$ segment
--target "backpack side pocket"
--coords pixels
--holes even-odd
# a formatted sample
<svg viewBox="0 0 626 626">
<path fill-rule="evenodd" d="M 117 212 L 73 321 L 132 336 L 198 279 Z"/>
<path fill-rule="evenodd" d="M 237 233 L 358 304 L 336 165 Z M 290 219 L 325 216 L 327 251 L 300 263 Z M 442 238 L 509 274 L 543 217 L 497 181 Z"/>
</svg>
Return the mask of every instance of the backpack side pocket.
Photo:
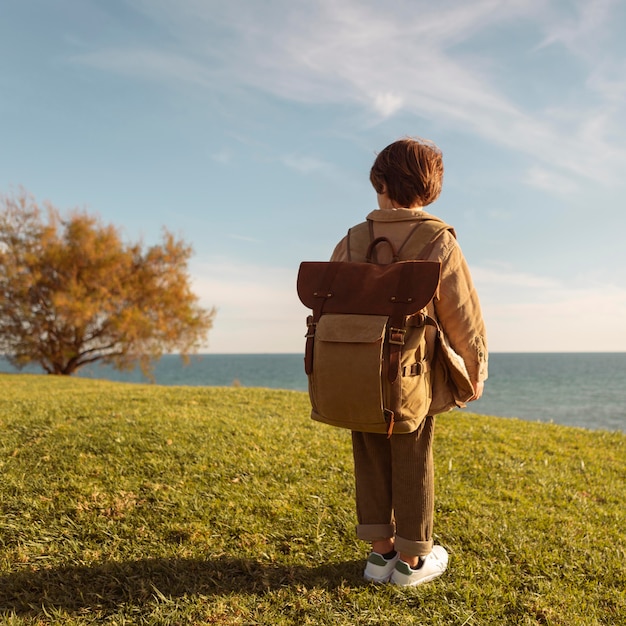
<svg viewBox="0 0 626 626">
<path fill-rule="evenodd" d="M 411 432 L 416 429 L 427 414 L 430 406 L 432 397 L 431 378 L 431 366 L 430 359 L 427 353 L 426 334 L 427 330 L 425 326 L 408 326 L 403 349 L 401 363 L 401 394 L 402 398 L 400 415 L 395 418 L 396 424 L 394 428 L 395 433 Z"/>
</svg>

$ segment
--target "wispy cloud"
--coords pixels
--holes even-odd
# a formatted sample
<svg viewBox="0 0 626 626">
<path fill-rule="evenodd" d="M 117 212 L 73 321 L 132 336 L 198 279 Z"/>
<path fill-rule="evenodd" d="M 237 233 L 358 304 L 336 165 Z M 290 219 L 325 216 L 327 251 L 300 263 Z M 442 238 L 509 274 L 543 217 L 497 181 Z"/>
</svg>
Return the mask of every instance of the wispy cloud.
<svg viewBox="0 0 626 626">
<path fill-rule="evenodd" d="M 495 268 L 478 268 L 473 271 L 475 282 L 480 294 L 492 348 L 498 351 L 525 352 L 613 351 L 626 349 L 626 327 L 623 322 L 626 317 L 626 289 L 623 285 L 592 283 L 588 280 L 581 281 L 582 287 L 569 285 L 549 277 Z"/>
<path fill-rule="evenodd" d="M 233 158 L 232 151 L 224 149 L 214 153 L 209 156 L 214 161 L 223 165 L 227 165 L 231 163 Z"/>
<path fill-rule="evenodd" d="M 307 174 L 316 171 L 328 169 L 330 164 L 318 158 L 306 155 L 290 154 L 282 157 L 281 160 L 284 165 L 301 173 Z"/>
<path fill-rule="evenodd" d="M 614 137 L 620 110 L 616 105 L 624 91 L 625 68 L 620 73 L 595 42 L 620 5 L 614 0 L 575 3 L 573 15 L 568 7 L 537 0 L 497 0 L 394 3 L 393 10 L 373 2 L 321 0 L 304 4 L 278 0 L 269 4 L 248 2 L 244 11 L 240 4 L 183 0 L 175 6 L 163 0 L 134 0 L 133 5 L 168 26 L 170 53 L 162 45 L 158 51 L 147 45 L 117 50 L 105 49 L 84 54 L 81 61 L 101 68 L 204 85 L 213 91 L 241 86 L 262 90 L 298 102 L 352 104 L 380 120 L 404 111 L 432 119 L 544 163 L 544 168 L 530 168 L 525 180 L 530 185 L 562 192 L 570 189 L 566 179 L 584 178 L 606 184 L 621 184 L 626 163 L 626 149 Z M 535 53 L 551 46 L 563 46 L 575 64 L 581 56 L 579 92 L 595 87 L 596 98 L 555 109 L 553 101 L 531 111 L 502 92 L 501 80 L 509 70 L 482 48 L 470 48 L 485 36 L 514 23 L 525 23 L 542 40 L 534 48 Z M 299 161 L 299 166 L 309 170 L 315 163 Z M 547 168 L 555 174 L 552 182 L 545 175 Z M 600 74 L 598 66 L 608 68 Z"/>
<path fill-rule="evenodd" d="M 584 0 L 579 0 L 570 4 L 570 13 L 563 11 L 548 11 L 545 21 L 547 32 L 544 39 L 538 44 L 537 49 L 556 44 L 565 45 L 572 54 L 586 56 L 593 52 L 595 47 L 599 42 L 597 38 L 598 33 L 604 30 L 607 24 L 611 20 L 614 9 L 618 6 L 619 0 L 594 0 L 594 2 L 588 2 Z"/>
<path fill-rule="evenodd" d="M 533 166 L 527 170 L 525 180 L 528 185 L 552 193 L 560 195 L 571 195 L 576 193 L 581 188 L 574 178 L 565 176 L 546 167 Z"/>
<path fill-rule="evenodd" d="M 510 270 L 503 267 L 477 267 L 472 271 L 480 295 L 488 330 L 490 347 L 493 351 L 532 352 L 605 351 L 626 350 L 626 287 L 585 281 L 585 287 L 574 287 L 547 276 Z M 307 310 L 299 301 L 295 291 L 297 268 L 289 269 L 215 259 L 195 264 L 193 268 L 194 288 L 206 307 L 216 306 L 218 310 L 214 327 L 209 336 L 209 350 L 213 352 L 249 352 L 254 345 L 254 352 L 302 352 Z"/>
<path fill-rule="evenodd" d="M 236 234 L 231 234 L 230 233 L 229 238 L 241 241 L 253 242 L 254 243 L 259 243 L 261 240 L 257 238 L 242 235 Z"/>
<path fill-rule="evenodd" d="M 199 62 L 190 58 L 183 49 L 181 52 L 138 45 L 118 47 L 105 46 L 93 51 L 75 55 L 69 58 L 70 62 L 86 65 L 98 69 L 129 76 L 139 76 L 145 79 L 159 81 L 175 81 L 181 83 L 190 83 L 206 87 L 211 86 L 211 74 L 206 68 L 203 62 Z"/>
<path fill-rule="evenodd" d="M 289 269 L 237 262 L 223 259 L 216 259 L 193 264 L 193 288 L 200 298 L 203 306 L 218 308 L 213 330 L 209 333 L 209 348 L 211 352 L 221 353 L 272 352 L 302 352 L 304 345 L 305 322 L 307 311 L 297 298 L 295 287 L 297 268 Z"/>
<path fill-rule="evenodd" d="M 404 97 L 395 93 L 389 92 L 373 94 L 373 108 L 383 117 L 389 117 L 404 108 L 405 104 Z"/>
</svg>

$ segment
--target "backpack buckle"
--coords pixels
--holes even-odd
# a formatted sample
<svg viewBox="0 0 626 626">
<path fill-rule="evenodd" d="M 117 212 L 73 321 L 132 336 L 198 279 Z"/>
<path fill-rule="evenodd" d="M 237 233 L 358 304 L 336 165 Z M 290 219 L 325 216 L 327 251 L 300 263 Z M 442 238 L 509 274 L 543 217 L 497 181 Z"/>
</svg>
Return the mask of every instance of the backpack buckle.
<svg viewBox="0 0 626 626">
<path fill-rule="evenodd" d="M 406 329 L 400 328 L 390 327 L 388 331 L 389 338 L 388 340 L 390 344 L 397 345 L 404 345 L 405 341 Z"/>
<path fill-rule="evenodd" d="M 431 369 L 426 361 L 420 361 L 407 366 L 402 367 L 402 377 L 410 377 L 419 376 L 425 373 Z"/>
<path fill-rule="evenodd" d="M 305 334 L 305 338 L 311 338 L 315 337 L 315 334 L 317 323 L 313 321 L 313 316 L 308 316 L 307 319 L 307 333 Z"/>
<path fill-rule="evenodd" d="M 385 420 L 387 427 L 387 439 L 391 438 L 392 433 L 395 422 L 395 416 L 394 412 L 388 409 L 383 409 Z"/>
</svg>

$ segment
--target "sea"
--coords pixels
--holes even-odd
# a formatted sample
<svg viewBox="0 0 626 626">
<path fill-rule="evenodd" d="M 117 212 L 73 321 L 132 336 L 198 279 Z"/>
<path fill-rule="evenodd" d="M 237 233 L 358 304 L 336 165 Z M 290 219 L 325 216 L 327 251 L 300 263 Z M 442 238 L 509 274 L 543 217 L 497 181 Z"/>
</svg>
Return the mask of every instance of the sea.
<svg viewBox="0 0 626 626">
<path fill-rule="evenodd" d="M 491 353 L 489 364 L 489 376 L 483 397 L 461 411 L 541 422 L 547 422 L 590 429 L 626 432 L 626 353 Z M 153 384 L 164 385 L 261 387 L 301 391 L 307 391 L 307 379 L 303 370 L 303 354 L 205 354 L 191 357 L 189 365 L 184 365 L 178 355 L 165 355 L 155 364 Z M 134 383 L 150 383 L 138 369 L 130 372 L 120 372 L 108 366 L 94 364 L 80 369 L 76 376 Z M 16 372 L 5 359 L 0 357 L 0 372 L 9 373 Z M 23 372 L 42 373 L 41 368 L 30 366 Z"/>
</svg>

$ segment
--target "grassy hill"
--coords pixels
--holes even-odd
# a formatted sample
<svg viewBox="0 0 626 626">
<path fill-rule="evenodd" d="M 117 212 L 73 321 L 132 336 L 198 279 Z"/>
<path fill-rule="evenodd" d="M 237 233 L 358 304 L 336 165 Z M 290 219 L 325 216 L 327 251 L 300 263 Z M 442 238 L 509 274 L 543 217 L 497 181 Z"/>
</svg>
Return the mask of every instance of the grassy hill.
<svg viewBox="0 0 626 626">
<path fill-rule="evenodd" d="M 310 421 L 306 393 L 260 389 L 165 387 L 27 375 L 0 375 L 0 618 L 4 624 L 180 624 L 477 625 L 493 624 L 586 626 L 626 624 L 626 538 L 624 510 L 626 487 L 626 435 L 460 413 L 445 414 L 438 419 L 435 452 L 437 469 L 436 538 L 450 553 L 450 567 L 443 577 L 426 586 L 410 590 L 366 584 L 361 578 L 368 547 L 356 540 L 350 433 Z"/>
</svg>

